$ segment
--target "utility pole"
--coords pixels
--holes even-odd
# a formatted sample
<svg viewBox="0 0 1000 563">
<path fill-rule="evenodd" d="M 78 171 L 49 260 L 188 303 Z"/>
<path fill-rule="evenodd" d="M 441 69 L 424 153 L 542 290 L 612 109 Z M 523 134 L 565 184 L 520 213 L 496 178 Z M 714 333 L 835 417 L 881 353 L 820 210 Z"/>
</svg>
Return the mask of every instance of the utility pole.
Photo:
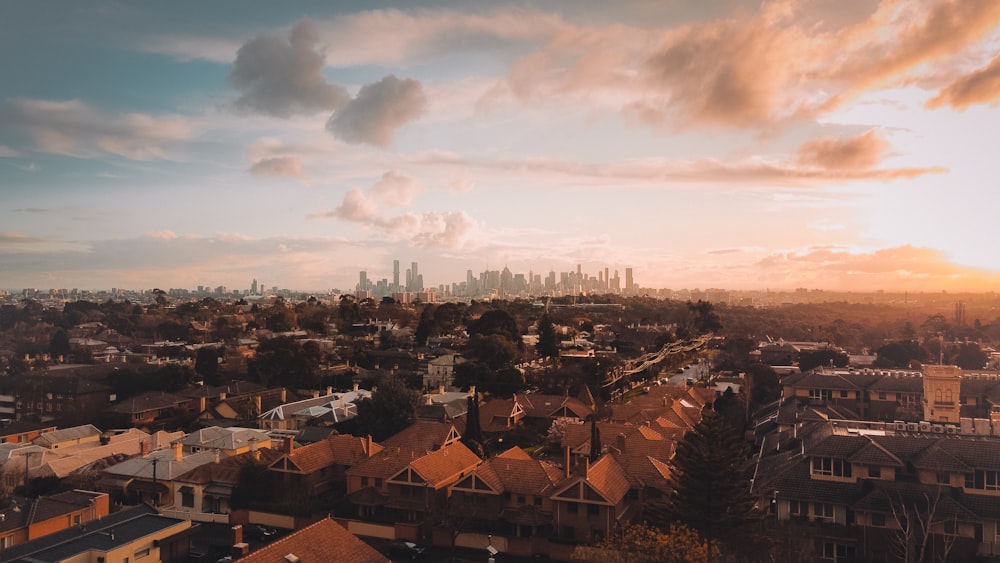
<svg viewBox="0 0 1000 563">
<path fill-rule="evenodd" d="M 156 486 L 157 484 L 157 468 L 158 458 L 154 457 L 152 459 L 152 464 L 153 470 L 152 474 L 153 480 L 153 490 L 154 506 L 158 506 L 158 495 Z"/>
</svg>

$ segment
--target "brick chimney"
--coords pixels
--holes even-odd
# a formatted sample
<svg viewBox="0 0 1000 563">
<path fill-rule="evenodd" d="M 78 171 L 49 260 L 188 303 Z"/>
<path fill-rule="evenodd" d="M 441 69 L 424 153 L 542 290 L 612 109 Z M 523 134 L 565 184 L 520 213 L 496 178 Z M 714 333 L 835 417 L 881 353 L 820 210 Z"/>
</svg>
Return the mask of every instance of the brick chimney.
<svg viewBox="0 0 1000 563">
<path fill-rule="evenodd" d="M 617 446 L 620 452 L 624 453 L 626 445 L 626 437 L 624 433 L 620 433 L 617 437 Z"/>
<path fill-rule="evenodd" d="M 183 444 L 179 442 L 172 443 L 173 453 L 173 457 L 174 461 L 181 461 L 183 458 Z"/>
<path fill-rule="evenodd" d="M 285 453 L 289 454 L 293 453 L 295 448 L 294 443 L 294 436 L 289 436 L 285 438 Z"/>
<path fill-rule="evenodd" d="M 248 554 L 250 550 L 250 546 L 243 538 L 243 528 L 241 524 L 237 524 L 231 528 L 231 537 L 232 541 L 231 548 L 231 554 L 235 560 Z"/>
<path fill-rule="evenodd" d="M 145 456 L 149 455 L 151 448 L 151 436 L 149 440 L 140 440 L 140 452 L 141 456 L 145 457 Z"/>
<path fill-rule="evenodd" d="M 327 386 L 326 389 L 326 395 L 332 395 L 333 393 L 333 387 L 331 386 Z"/>
<path fill-rule="evenodd" d="M 374 453 L 373 448 L 373 442 L 372 435 L 368 434 L 364 439 L 364 449 L 368 458 L 373 457 Z"/>
</svg>

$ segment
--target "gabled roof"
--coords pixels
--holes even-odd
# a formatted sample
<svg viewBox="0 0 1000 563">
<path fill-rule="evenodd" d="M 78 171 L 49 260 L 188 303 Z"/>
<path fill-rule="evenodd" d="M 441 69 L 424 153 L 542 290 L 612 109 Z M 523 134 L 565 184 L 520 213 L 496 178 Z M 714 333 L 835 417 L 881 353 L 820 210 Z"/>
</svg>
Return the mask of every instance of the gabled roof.
<svg viewBox="0 0 1000 563">
<path fill-rule="evenodd" d="M 169 481 L 201 465 L 215 461 L 215 453 L 208 451 L 183 456 L 181 460 L 175 460 L 172 448 L 153 452 L 148 455 L 131 458 L 121 463 L 108 468 L 104 472 L 113 475 L 134 478 L 152 479 L 155 464 L 157 479 L 163 481 Z"/>
<path fill-rule="evenodd" d="M 254 442 L 259 444 L 271 441 L 270 437 L 265 433 L 255 429 L 235 427 L 225 428 L 212 426 L 189 433 L 179 440 L 180 444 L 208 449 L 235 450 L 250 446 Z"/>
<path fill-rule="evenodd" d="M 428 485 L 437 488 L 449 484 L 453 478 L 477 466 L 482 461 L 479 457 L 460 442 L 456 442 L 441 449 L 427 454 L 412 461 L 409 466 L 423 478 Z"/>
<path fill-rule="evenodd" d="M 174 481 L 183 483 L 200 484 L 218 483 L 235 486 L 238 482 L 240 473 L 243 467 L 254 459 L 254 452 L 246 452 L 236 456 L 226 457 L 217 462 L 205 463 L 177 477 Z M 266 465 L 278 458 L 282 452 L 271 448 L 260 448 L 258 451 L 259 463 Z"/>
<path fill-rule="evenodd" d="M 270 465 L 277 468 L 282 458 L 286 458 L 300 471 L 304 473 L 311 473 L 330 466 L 339 465 L 350 467 L 370 458 L 382 451 L 383 447 L 375 442 L 369 443 L 367 439 L 346 435 L 338 435 L 334 434 L 320 441 L 295 448 L 291 454 L 283 453 L 274 460 Z M 371 448 L 370 455 L 367 448 Z"/>
<path fill-rule="evenodd" d="M 170 393 L 162 392 L 152 392 L 144 393 L 131 398 L 122 400 L 116 405 L 110 408 L 110 411 L 118 413 L 133 414 L 175 407 L 190 400 L 189 398 L 184 397 Z"/>
<path fill-rule="evenodd" d="M 563 471 L 551 464 L 533 459 L 519 447 L 515 447 L 485 462 L 474 473 L 487 483 L 497 492 L 507 492 L 515 494 L 544 495 L 549 494 L 563 477 Z"/>
<path fill-rule="evenodd" d="M 461 438 L 453 424 L 439 422 L 419 421 L 381 443 L 384 448 L 371 457 L 360 461 L 349 469 L 347 473 L 370 477 L 387 479 L 396 474 L 414 460 L 426 454 L 456 442 Z"/>
<path fill-rule="evenodd" d="M 623 469 L 612 455 L 604 455 L 595 463 L 587 465 L 584 474 L 576 474 L 563 481 L 554 493 L 553 498 L 559 500 L 599 500 L 592 495 L 597 495 L 602 501 L 613 505 L 618 503 L 627 493 L 630 487 L 628 480 Z M 590 495 L 587 490 L 594 491 Z"/>
<path fill-rule="evenodd" d="M 297 531 L 237 560 L 241 563 L 288 563 L 292 561 L 300 561 L 304 563 L 323 562 L 354 563 L 390 563 L 390 560 L 330 518 L 326 518 Z"/>
<path fill-rule="evenodd" d="M 54 444 L 89 437 L 102 435 L 100 430 L 91 424 L 57 430 L 40 435 L 32 441 L 33 444 L 45 447 L 50 447 Z"/>
<path fill-rule="evenodd" d="M 578 398 L 564 395 L 530 394 L 521 394 L 515 396 L 524 407 L 527 417 L 538 418 L 551 418 L 565 416 L 573 416 L 584 419 L 593 414 L 594 410 Z"/>
<path fill-rule="evenodd" d="M 846 459 L 852 463 L 872 465 L 900 467 L 906 466 L 900 459 L 878 443 L 870 441 L 867 445 L 866 444 Z"/>
</svg>

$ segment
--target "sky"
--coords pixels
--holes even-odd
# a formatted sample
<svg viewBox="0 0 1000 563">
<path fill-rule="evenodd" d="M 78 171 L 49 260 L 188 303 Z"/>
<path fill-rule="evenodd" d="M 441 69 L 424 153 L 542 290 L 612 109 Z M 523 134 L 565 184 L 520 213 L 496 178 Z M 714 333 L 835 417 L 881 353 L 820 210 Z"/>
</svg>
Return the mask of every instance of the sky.
<svg viewBox="0 0 1000 563">
<path fill-rule="evenodd" d="M 392 278 L 392 261 L 417 262 L 427 287 L 465 280 L 467 270 L 536 273 L 633 269 L 639 286 L 659 288 L 993 291 L 1000 287 L 997 131 L 1000 123 L 1000 2 L 977 0 L 738 0 L 330 2 L 178 1 L 161 3 L 83 0 L 0 3 L 0 288 L 248 288 L 255 277 L 264 285 L 308 291 L 353 290 L 362 269 L 370 279 Z"/>
</svg>

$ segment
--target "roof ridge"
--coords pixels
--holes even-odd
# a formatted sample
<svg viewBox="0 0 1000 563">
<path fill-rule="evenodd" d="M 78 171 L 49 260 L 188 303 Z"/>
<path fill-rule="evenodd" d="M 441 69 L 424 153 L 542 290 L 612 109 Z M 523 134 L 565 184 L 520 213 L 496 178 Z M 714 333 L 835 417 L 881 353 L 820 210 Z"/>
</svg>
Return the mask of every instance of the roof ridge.
<svg viewBox="0 0 1000 563">
<path fill-rule="evenodd" d="M 325 520 L 328 520 L 336 524 L 331 515 L 327 514 L 327 516 L 293 532 L 269 544 L 268 547 L 272 547 L 284 543 L 288 543 L 288 541 L 300 535 L 310 527 Z M 253 555 L 253 551 L 244 556 L 236 560 L 238 562 Z"/>
</svg>

